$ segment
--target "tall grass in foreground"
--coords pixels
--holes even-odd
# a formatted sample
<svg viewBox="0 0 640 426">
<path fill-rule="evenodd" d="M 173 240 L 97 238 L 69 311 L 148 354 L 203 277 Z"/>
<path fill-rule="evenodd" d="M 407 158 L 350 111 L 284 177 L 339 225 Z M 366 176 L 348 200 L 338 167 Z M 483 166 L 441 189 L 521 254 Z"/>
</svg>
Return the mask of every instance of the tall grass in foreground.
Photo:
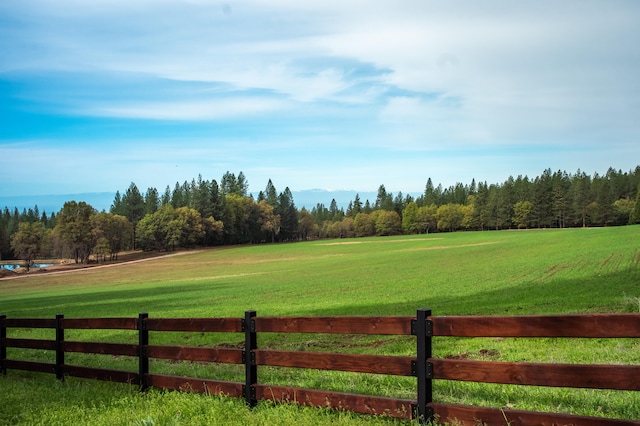
<svg viewBox="0 0 640 426">
<path fill-rule="evenodd" d="M 362 425 L 398 425 L 403 423 L 387 418 L 376 418 L 331 410 L 263 402 L 253 409 L 248 408 L 242 399 L 156 390 L 152 389 L 146 393 L 139 393 L 136 386 L 70 379 L 63 383 L 13 372 L 10 377 L 0 379 L 2 390 L 0 414 L 0 425 L 44 425 L 143 426 L 198 425 L 242 426 L 249 425 L 287 425 L 291 424 L 314 425 L 346 424 L 355 426 Z"/>
<path fill-rule="evenodd" d="M 35 275 L 21 279 L 0 281 L 0 312 L 12 317 L 52 317 L 59 312 L 68 317 L 132 317 L 143 311 L 157 317 L 242 316 L 245 309 L 256 309 L 259 315 L 414 315 L 417 308 L 430 307 L 435 315 L 456 314 L 506 315 L 638 311 L 633 299 L 640 297 L 640 226 L 613 228 L 504 232 L 478 232 L 328 241 L 215 249 L 138 263 L 57 275 Z M 223 424 L 398 424 L 402 422 L 323 410 L 261 403 L 256 410 L 248 410 L 241 400 L 161 391 L 138 394 L 135 387 L 72 379 L 61 385 L 51 376 L 9 371 L 8 377 L 0 378 L 0 424 L 151 424 L 160 425 Z M 634 419 L 640 418 L 640 396 L 638 392 L 558 389 L 436 381 L 434 394 L 436 401 Z M 631 339 L 469 339 L 435 338 L 434 356 L 507 361 L 639 364 L 640 343 Z M 413 398 L 416 379 L 290 369 L 259 368 L 260 382 L 407 398 Z M 414 353 L 414 338 L 341 337 L 322 335 L 260 335 L 259 346 L 283 349 L 405 355 Z M 212 366 L 194 363 L 169 363 L 154 361 L 151 371 L 239 381 L 242 373 L 233 366 Z M 242 335 L 166 333 L 151 336 L 152 344 L 211 345 L 219 343 L 238 345 Z M 135 359 L 69 354 L 66 362 L 136 371 Z M 135 342 L 136 333 L 111 331 L 69 331 L 66 339 Z M 52 353 L 13 350 L 12 354 L 50 362 Z M 21 337 L 52 338 L 49 330 L 25 330 Z"/>
</svg>

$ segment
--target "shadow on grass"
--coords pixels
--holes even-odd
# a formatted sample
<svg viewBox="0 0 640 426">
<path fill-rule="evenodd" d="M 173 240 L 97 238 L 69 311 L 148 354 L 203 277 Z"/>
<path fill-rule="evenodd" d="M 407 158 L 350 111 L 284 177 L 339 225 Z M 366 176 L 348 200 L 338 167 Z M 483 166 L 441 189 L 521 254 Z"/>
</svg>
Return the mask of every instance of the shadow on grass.
<svg viewBox="0 0 640 426">
<path fill-rule="evenodd" d="M 67 317 L 104 317 L 123 316 L 127 317 L 136 316 L 141 312 L 179 312 L 185 304 L 206 303 L 201 295 L 206 294 L 212 298 L 216 297 L 216 292 L 224 292 L 235 284 L 216 282 L 214 283 L 190 284 L 186 286 L 157 286 L 151 287 L 142 285 L 137 289 L 80 293 L 71 295 L 49 296 L 35 298 L 31 296 L 4 301 L 1 306 L 2 313 L 10 317 L 52 317 L 59 313 L 63 314 Z M 238 312 L 238 316 L 242 316 L 242 312 Z"/>
<path fill-rule="evenodd" d="M 328 307 L 319 307 L 313 300 L 296 303 L 295 295 L 287 294 L 288 300 L 283 300 L 276 313 L 263 310 L 262 315 L 415 315 L 416 309 L 424 307 L 431 309 L 435 315 L 509 315 L 631 311 L 632 307 L 624 305 L 625 296 L 635 297 L 640 296 L 640 270 L 633 269 L 595 277 L 576 279 L 555 279 L 542 282 L 517 283 L 511 287 L 485 291 L 480 285 L 475 293 L 463 297 L 451 294 L 430 294 L 428 284 L 405 294 L 402 301 L 382 300 L 372 303 L 350 300 L 350 292 L 324 296 L 332 304 Z M 245 310 L 256 309 L 259 316 L 263 299 L 250 293 L 248 286 L 245 294 L 237 287 L 247 285 L 243 283 L 216 280 L 215 282 L 170 286 L 141 286 L 136 289 L 90 292 L 68 295 L 17 298 L 3 301 L 0 310 L 9 317 L 52 317 L 59 312 L 68 317 L 108 317 L 119 316 L 132 317 L 141 312 L 147 312 L 152 316 L 168 316 L 181 317 L 193 312 L 205 312 L 199 316 L 219 317 L 223 316 L 242 317 Z M 275 301 L 270 299 L 269 306 L 273 307 Z M 300 294 L 304 295 L 305 289 L 301 287 Z M 246 305 L 238 305 L 246 299 Z"/>
<path fill-rule="evenodd" d="M 430 308 L 434 315 L 507 315 L 630 312 L 632 307 L 624 302 L 625 296 L 640 296 L 640 270 L 619 272 L 607 275 L 593 277 L 586 279 L 557 279 L 542 283 L 536 282 L 514 285 L 513 287 L 487 291 L 479 288 L 477 292 L 467 297 L 442 294 L 429 294 L 428 284 L 413 295 L 408 294 L 405 302 L 390 302 L 382 300 L 378 303 L 350 305 L 347 300 L 342 307 L 319 309 L 310 308 L 304 312 L 290 313 L 290 315 L 415 315 L 417 308 Z"/>
</svg>

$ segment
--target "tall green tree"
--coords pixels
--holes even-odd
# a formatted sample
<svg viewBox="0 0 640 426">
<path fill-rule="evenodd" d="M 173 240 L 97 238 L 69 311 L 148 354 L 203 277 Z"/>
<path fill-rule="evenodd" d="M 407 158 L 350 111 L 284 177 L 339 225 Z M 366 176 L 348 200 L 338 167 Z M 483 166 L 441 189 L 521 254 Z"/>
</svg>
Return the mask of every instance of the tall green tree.
<svg viewBox="0 0 640 426">
<path fill-rule="evenodd" d="M 379 186 L 375 205 L 375 209 L 388 210 L 394 210 L 393 199 L 393 193 L 387 193 L 386 189 L 384 185 Z"/>
<path fill-rule="evenodd" d="M 429 177 L 425 186 L 425 190 L 422 198 L 423 200 L 422 205 L 439 205 L 440 200 L 431 178 Z"/>
<path fill-rule="evenodd" d="M 453 231 L 460 229 L 464 218 L 464 212 L 461 204 L 449 203 L 440 206 L 437 210 L 437 229 Z"/>
<path fill-rule="evenodd" d="M 588 223 L 588 217 L 589 207 L 592 198 L 591 193 L 591 177 L 579 169 L 573 177 L 572 192 L 573 192 L 572 201 L 574 224 L 579 226 L 586 227 Z"/>
<path fill-rule="evenodd" d="M 272 243 L 275 242 L 275 238 L 280 232 L 281 225 L 280 220 L 280 215 L 275 214 L 273 206 L 268 203 L 267 200 L 260 200 L 257 205 L 259 214 L 259 222 L 261 231 L 265 234 Z"/>
<path fill-rule="evenodd" d="M 145 201 L 135 183 L 131 182 L 130 186 L 122 197 L 122 211 L 121 215 L 125 216 L 132 225 L 134 230 L 134 234 L 132 236 L 132 247 L 135 248 L 135 230 L 138 222 L 145 216 Z"/>
<path fill-rule="evenodd" d="M 100 243 L 101 251 L 104 256 L 109 255 L 111 260 L 116 260 L 119 252 L 131 247 L 133 232 L 133 227 L 126 217 L 110 213 L 102 212 L 94 214 L 91 218 L 95 241 Z"/>
<path fill-rule="evenodd" d="M 630 216 L 629 224 L 640 224 L 640 186 L 638 186 L 638 188 L 636 192 L 636 196 L 634 206 Z"/>
<path fill-rule="evenodd" d="M 160 206 L 160 197 L 157 189 L 153 187 L 149 187 L 146 192 L 144 198 L 144 214 L 152 214 L 156 212 Z"/>
<path fill-rule="evenodd" d="M 178 208 L 186 205 L 185 196 L 183 190 L 183 186 L 181 186 L 179 182 L 176 182 L 173 189 L 171 193 L 171 204 L 174 208 Z"/>
<path fill-rule="evenodd" d="M 362 211 L 363 207 L 359 194 L 356 194 L 356 195 L 353 202 L 352 207 L 350 210 L 350 216 L 355 218 L 356 215 Z"/>
<path fill-rule="evenodd" d="M 223 176 L 221 182 L 221 189 L 224 195 L 235 194 L 243 197 L 248 195 L 248 190 L 249 184 L 247 179 L 242 171 L 236 177 L 234 173 L 227 171 Z"/>
<path fill-rule="evenodd" d="M 210 183 L 202 178 L 202 175 L 198 175 L 198 179 L 193 188 L 194 193 L 193 198 L 193 208 L 199 212 L 203 218 L 213 216 L 213 206 L 211 201 L 210 192 Z"/>
<path fill-rule="evenodd" d="M 264 196 L 267 203 L 277 210 L 279 206 L 278 194 L 276 189 L 273 184 L 271 179 L 269 179 L 264 192 Z"/>
<path fill-rule="evenodd" d="M 11 219 L 11 214 L 8 208 L 5 207 L 4 211 L 0 211 L 0 260 L 9 258 L 13 257 L 13 255 L 10 244 L 9 226 L 9 222 Z"/>
<path fill-rule="evenodd" d="M 317 237 L 319 229 L 312 214 L 303 207 L 299 213 L 299 233 L 300 237 L 303 241 L 309 239 L 313 237 Z"/>
<path fill-rule="evenodd" d="M 428 233 L 432 230 L 437 230 L 437 208 L 435 204 L 430 204 L 432 205 L 420 206 L 418 213 L 418 219 L 420 226 L 420 233 Z"/>
<path fill-rule="evenodd" d="M 380 236 L 398 235 L 402 233 L 402 224 L 401 219 L 399 214 L 393 210 L 378 210 L 373 213 L 375 220 L 375 226 L 376 234 Z"/>
<path fill-rule="evenodd" d="M 559 228 L 565 228 L 570 221 L 571 203 L 572 205 L 571 194 L 571 180 L 569 176 L 566 172 L 558 171 L 552 175 L 552 201 L 551 208 L 554 220 L 553 221 L 555 226 Z"/>
<path fill-rule="evenodd" d="M 65 203 L 58 216 L 58 222 L 54 230 L 56 235 L 60 238 L 64 246 L 74 259 L 76 263 L 87 263 L 90 254 L 96 242 L 91 219 L 96 212 L 94 208 L 85 202 L 70 201 Z"/>
<path fill-rule="evenodd" d="M 534 182 L 534 188 L 532 204 L 532 209 L 533 219 L 537 227 L 540 228 L 551 227 L 553 223 L 553 213 L 552 209 L 553 195 L 553 181 L 552 174 L 550 169 L 546 169 L 541 176 L 537 177 Z"/>
<path fill-rule="evenodd" d="M 280 236 L 282 241 L 292 241 L 297 239 L 299 222 L 298 212 L 294 202 L 293 196 L 288 186 L 284 191 L 279 194 L 279 209 L 277 212 L 280 216 L 281 227 Z"/>
<path fill-rule="evenodd" d="M 409 202 L 406 206 L 402 214 L 402 226 L 405 233 L 410 234 L 415 234 L 420 233 L 421 227 L 418 218 L 419 209 L 418 205 L 414 202 Z"/>
<path fill-rule="evenodd" d="M 517 201 L 514 206 L 514 214 L 513 221 L 516 226 L 520 229 L 528 228 L 531 221 L 532 203 L 529 201 Z"/>
<path fill-rule="evenodd" d="M 27 221 L 19 224 L 18 231 L 11 237 L 11 246 L 14 252 L 18 257 L 26 262 L 27 273 L 34 262 L 34 261 L 40 254 L 44 245 L 47 233 L 45 228 L 41 222 L 31 222 Z"/>
<path fill-rule="evenodd" d="M 474 221 L 479 229 L 482 230 L 489 228 L 489 219 L 490 215 L 487 208 L 488 202 L 488 194 L 489 192 L 487 183 L 486 182 L 480 182 L 477 187 L 477 190 L 473 198 L 474 212 L 475 217 Z"/>
<path fill-rule="evenodd" d="M 354 232 L 356 237 L 362 237 L 371 236 L 375 235 L 376 230 L 374 217 L 373 219 L 372 214 L 368 213 L 361 212 L 356 215 L 354 219 Z"/>
</svg>

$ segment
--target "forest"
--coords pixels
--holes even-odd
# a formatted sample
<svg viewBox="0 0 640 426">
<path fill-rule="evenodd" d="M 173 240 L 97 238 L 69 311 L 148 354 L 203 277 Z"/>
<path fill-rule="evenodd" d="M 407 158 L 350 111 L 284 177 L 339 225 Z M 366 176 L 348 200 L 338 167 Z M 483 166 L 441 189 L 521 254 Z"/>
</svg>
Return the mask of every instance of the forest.
<svg viewBox="0 0 640 426">
<path fill-rule="evenodd" d="M 418 197 L 389 192 L 380 184 L 375 200 L 361 200 L 357 194 L 346 209 L 339 208 L 334 199 L 328 207 L 319 203 L 310 210 L 296 208 L 292 194 L 288 187 L 279 193 L 270 179 L 256 198 L 248 192 L 249 184 L 244 173 L 225 172 L 220 181 L 198 178 L 168 186 L 161 192 L 151 186 L 143 194 L 133 182 L 122 194 L 118 189 L 109 211 L 99 212 L 85 202 L 68 201 L 59 212 L 40 212 L 37 206 L 19 212 L 17 208 L 0 210 L 0 259 L 22 259 L 29 265 L 37 258 L 71 258 L 78 262 L 114 260 L 121 251 L 135 249 L 165 251 L 202 246 L 287 242 L 327 238 L 345 238 L 474 230 L 619 226 L 640 223 L 640 165 L 628 172 L 609 168 L 604 175 L 545 170 L 535 178 L 524 176 L 510 177 L 502 183 L 472 182 L 468 184 L 460 183 L 444 188 L 428 179 L 423 193 Z"/>
</svg>

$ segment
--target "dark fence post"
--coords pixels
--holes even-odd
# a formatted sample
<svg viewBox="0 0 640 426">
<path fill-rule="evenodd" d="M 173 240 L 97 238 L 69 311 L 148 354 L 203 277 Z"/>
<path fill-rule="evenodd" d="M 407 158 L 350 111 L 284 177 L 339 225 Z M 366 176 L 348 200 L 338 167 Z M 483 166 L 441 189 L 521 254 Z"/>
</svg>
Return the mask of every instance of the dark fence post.
<svg viewBox="0 0 640 426">
<path fill-rule="evenodd" d="M 148 390 L 147 377 L 146 377 L 149 372 L 149 359 L 147 355 L 147 347 L 149 343 L 149 332 L 145 321 L 148 317 L 148 313 L 140 313 L 137 322 L 137 326 L 139 333 L 138 352 L 139 364 L 138 379 L 140 391 L 144 391 Z"/>
<path fill-rule="evenodd" d="M 7 356 L 6 345 L 6 327 L 5 323 L 6 315 L 2 314 L 0 317 L 0 370 L 4 376 L 7 372 L 5 360 Z"/>
<path fill-rule="evenodd" d="M 64 362 L 65 364 L 64 355 L 64 328 L 63 324 L 64 316 L 63 314 L 57 314 L 55 319 L 56 335 L 55 347 L 56 357 L 55 371 L 56 377 L 59 381 L 64 381 Z"/>
<path fill-rule="evenodd" d="M 243 352 L 243 360 L 245 364 L 245 384 L 243 387 L 243 391 L 247 405 L 254 407 L 257 403 L 255 389 L 254 385 L 257 383 L 257 368 L 254 349 L 257 349 L 257 337 L 254 319 L 256 315 L 256 310 L 246 310 L 243 322 L 243 329 L 245 333 L 245 349 Z"/>
<path fill-rule="evenodd" d="M 433 420 L 433 409 L 427 405 L 432 402 L 432 379 L 433 373 L 432 364 L 428 361 L 432 356 L 432 340 L 433 332 L 432 321 L 426 319 L 431 315 L 431 310 L 422 308 L 417 311 L 417 319 L 412 321 L 412 334 L 416 335 L 417 339 L 417 358 L 413 371 L 417 378 L 417 404 L 414 415 L 418 420 L 420 424 L 426 424 Z"/>
</svg>

